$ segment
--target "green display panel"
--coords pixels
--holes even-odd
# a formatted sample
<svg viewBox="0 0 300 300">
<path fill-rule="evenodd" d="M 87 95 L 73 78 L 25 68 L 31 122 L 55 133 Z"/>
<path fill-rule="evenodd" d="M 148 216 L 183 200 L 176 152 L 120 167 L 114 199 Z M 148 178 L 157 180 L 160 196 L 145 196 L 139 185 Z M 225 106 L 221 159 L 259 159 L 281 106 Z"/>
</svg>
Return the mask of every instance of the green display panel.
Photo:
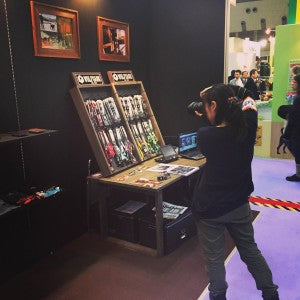
<svg viewBox="0 0 300 300">
<path fill-rule="evenodd" d="M 288 19 L 288 24 L 295 24 L 296 22 L 296 12 L 297 4 L 297 0 L 289 0 L 289 4 Z"/>
<path fill-rule="evenodd" d="M 278 107 L 283 104 L 287 104 L 286 99 L 286 93 L 288 89 L 289 79 L 289 67 L 290 61 L 296 60 L 300 60 L 300 24 L 295 24 L 293 25 L 281 25 L 276 27 L 276 37 L 274 57 L 274 87 L 273 92 L 272 115 L 272 121 L 283 121 L 277 114 Z"/>
</svg>

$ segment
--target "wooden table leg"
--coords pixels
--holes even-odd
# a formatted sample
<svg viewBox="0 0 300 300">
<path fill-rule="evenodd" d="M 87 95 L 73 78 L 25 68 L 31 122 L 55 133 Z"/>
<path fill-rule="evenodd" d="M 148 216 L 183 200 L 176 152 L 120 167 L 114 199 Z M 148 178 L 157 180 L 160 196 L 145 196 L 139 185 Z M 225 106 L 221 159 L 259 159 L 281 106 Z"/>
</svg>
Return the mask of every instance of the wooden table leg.
<svg viewBox="0 0 300 300">
<path fill-rule="evenodd" d="M 107 199 L 110 194 L 110 189 L 102 185 L 99 185 L 98 188 L 97 193 L 98 195 L 97 196 L 99 212 L 99 224 L 100 234 L 100 238 L 105 238 L 107 235 L 108 224 L 107 217 L 108 219 L 107 213 L 108 215 L 107 206 Z"/>
<path fill-rule="evenodd" d="M 87 232 L 91 231 L 90 230 L 90 207 L 92 199 L 91 198 L 91 185 L 92 183 L 90 179 L 88 177 L 87 180 L 87 196 L 86 211 L 87 216 L 86 214 L 86 216 L 87 220 L 86 218 L 87 226 Z"/>
<path fill-rule="evenodd" d="M 163 219 L 162 202 L 163 200 L 162 191 L 157 191 L 155 194 L 155 198 L 156 216 L 156 232 L 157 256 L 159 257 L 164 255 L 164 250 L 163 231 Z"/>
</svg>

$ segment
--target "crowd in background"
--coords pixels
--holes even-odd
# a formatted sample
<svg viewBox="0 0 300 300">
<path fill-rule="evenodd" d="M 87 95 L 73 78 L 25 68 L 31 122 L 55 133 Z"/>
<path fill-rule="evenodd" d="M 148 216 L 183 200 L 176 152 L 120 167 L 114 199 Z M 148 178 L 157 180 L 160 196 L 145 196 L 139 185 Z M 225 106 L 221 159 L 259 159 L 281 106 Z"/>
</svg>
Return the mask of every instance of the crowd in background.
<svg viewBox="0 0 300 300">
<path fill-rule="evenodd" d="M 257 69 L 252 69 L 249 74 L 246 70 L 242 72 L 241 70 L 233 70 L 232 69 L 231 74 L 228 78 L 228 83 L 233 85 L 237 85 L 238 86 L 243 87 L 251 91 L 253 99 L 258 100 L 260 99 L 260 95 L 266 91 L 266 85 L 265 81 L 260 78 Z"/>
</svg>

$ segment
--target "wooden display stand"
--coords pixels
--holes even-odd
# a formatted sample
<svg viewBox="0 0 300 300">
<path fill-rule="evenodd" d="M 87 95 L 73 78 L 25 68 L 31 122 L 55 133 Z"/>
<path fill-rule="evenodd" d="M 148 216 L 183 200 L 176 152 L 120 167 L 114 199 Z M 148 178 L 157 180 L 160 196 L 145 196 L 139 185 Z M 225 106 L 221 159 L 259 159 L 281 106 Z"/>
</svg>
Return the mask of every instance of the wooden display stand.
<svg viewBox="0 0 300 300">
<path fill-rule="evenodd" d="M 79 115 L 92 148 L 103 177 L 110 176 L 134 165 L 158 155 L 160 146 L 164 145 L 164 141 L 158 126 L 142 83 L 143 82 L 135 81 L 131 71 L 110 71 L 109 74 L 111 84 L 104 84 L 101 73 L 88 72 L 72 73 L 75 86 L 70 92 Z M 111 97 L 112 98 L 120 116 L 120 122 L 108 126 L 100 125 L 87 107 L 87 101 L 93 99 L 93 101 L 106 99 Z M 122 97 L 130 97 L 135 95 L 141 97 L 147 113 L 146 117 L 138 117 L 133 121 L 128 119 L 122 103 Z M 113 140 L 114 136 L 120 149 L 116 132 L 120 127 L 124 127 L 126 139 L 128 141 L 127 146 L 131 144 L 132 149 L 130 159 L 121 165 L 116 159 L 118 153 Z M 141 124 L 149 125 L 147 134 L 140 134 L 143 130 Z M 109 148 L 115 150 L 115 156 L 109 152 Z M 113 129 L 114 135 L 110 134 Z M 106 138 L 103 137 L 103 131 Z M 151 145 L 156 147 L 150 148 Z"/>
<path fill-rule="evenodd" d="M 121 106 L 116 98 L 115 92 L 110 84 L 103 84 L 102 74 L 89 72 L 90 73 L 72 73 L 76 86 L 70 90 L 70 92 L 79 115 L 92 148 L 99 167 L 104 177 L 105 176 L 109 176 L 121 171 L 138 163 L 139 159 L 135 148 L 133 148 L 133 154 L 136 160 L 123 166 L 118 166 L 107 158 L 106 151 L 102 141 L 97 131 L 100 131 L 95 126 L 86 107 L 86 101 L 90 99 L 104 99 L 109 97 L 113 98 L 118 110 L 121 120 L 120 125 L 124 126 L 127 135 L 130 142 L 133 144 L 133 137 L 127 123 L 125 121 L 124 113 Z M 111 128 L 118 126 L 119 125 L 112 125 Z"/>
<path fill-rule="evenodd" d="M 147 169 L 157 164 L 153 158 L 159 154 L 160 146 L 165 144 L 149 102 L 146 92 L 141 81 L 136 81 L 131 71 L 111 71 L 107 73 L 110 80 L 110 84 L 104 84 L 100 73 L 73 73 L 73 78 L 76 85 L 70 92 L 77 110 L 86 132 L 102 174 L 95 176 L 89 176 L 87 182 L 87 219 L 88 229 L 90 223 L 89 212 L 93 203 L 97 202 L 99 206 L 100 234 L 103 238 L 108 234 L 107 230 L 108 228 L 107 224 L 108 212 L 107 205 L 110 201 L 109 196 L 114 189 L 121 191 L 127 191 L 139 194 L 143 203 L 148 196 L 156 207 L 155 220 L 156 250 L 140 244 L 114 238 L 109 238 L 114 241 L 127 247 L 153 255 L 162 256 L 164 252 L 163 227 L 163 214 L 162 210 L 163 198 L 163 193 L 169 187 L 175 184 L 181 187 L 183 176 L 171 174 L 170 178 L 161 182 L 157 181 L 157 176 L 162 174 L 149 171 Z M 134 154 L 137 159 L 136 163 L 115 169 L 111 170 L 104 147 L 98 132 L 103 127 L 95 125 L 94 115 L 91 115 L 90 109 L 87 102 L 90 99 L 104 99 L 108 97 L 113 98 L 121 118 L 121 123 L 126 130 L 129 140 L 134 146 Z M 205 162 L 203 160 L 199 161 L 188 160 L 180 158 L 176 163 L 188 166 L 199 167 Z M 155 180 L 156 186 L 136 184 L 141 180 Z M 129 107 L 125 101 L 125 96 L 132 105 L 130 109 L 134 109 L 134 113 L 130 114 Z M 140 138 L 147 147 L 147 152 L 143 153 L 141 147 Z M 191 176 L 187 176 L 186 179 L 188 182 Z M 137 133 L 135 126 L 137 127 L 140 134 Z"/>
<path fill-rule="evenodd" d="M 142 82 L 140 81 L 136 81 L 131 70 L 127 70 L 125 71 L 108 71 L 107 74 L 114 91 L 119 104 L 121 104 L 121 97 L 126 97 L 136 95 L 141 95 L 143 99 L 145 105 L 148 112 L 148 119 L 150 119 L 152 125 L 154 133 L 157 139 L 160 146 L 166 145 L 165 143 L 154 115 L 147 95 Z M 140 160 L 143 161 L 148 159 L 157 155 L 157 154 L 150 155 L 150 157 L 142 157 L 138 151 Z M 137 150 L 139 148 L 135 139 L 134 142 Z M 126 120 L 130 128 L 129 120 Z M 122 109 L 125 115 L 123 106 Z"/>
</svg>

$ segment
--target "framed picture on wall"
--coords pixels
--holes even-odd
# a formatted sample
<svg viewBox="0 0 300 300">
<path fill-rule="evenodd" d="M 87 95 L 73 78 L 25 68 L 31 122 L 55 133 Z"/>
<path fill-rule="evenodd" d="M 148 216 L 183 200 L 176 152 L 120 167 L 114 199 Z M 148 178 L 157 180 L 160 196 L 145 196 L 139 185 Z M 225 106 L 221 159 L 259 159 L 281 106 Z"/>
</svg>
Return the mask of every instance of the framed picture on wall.
<svg viewBox="0 0 300 300">
<path fill-rule="evenodd" d="M 78 12 L 70 9 L 39 3 L 34 1 L 30 1 L 32 25 L 34 52 L 35 56 L 65 58 L 80 58 L 80 46 L 79 29 Z"/>
<path fill-rule="evenodd" d="M 129 30 L 129 24 L 97 16 L 98 47 L 99 60 L 115 61 L 124 62 L 129 62 L 130 60 Z"/>
</svg>

